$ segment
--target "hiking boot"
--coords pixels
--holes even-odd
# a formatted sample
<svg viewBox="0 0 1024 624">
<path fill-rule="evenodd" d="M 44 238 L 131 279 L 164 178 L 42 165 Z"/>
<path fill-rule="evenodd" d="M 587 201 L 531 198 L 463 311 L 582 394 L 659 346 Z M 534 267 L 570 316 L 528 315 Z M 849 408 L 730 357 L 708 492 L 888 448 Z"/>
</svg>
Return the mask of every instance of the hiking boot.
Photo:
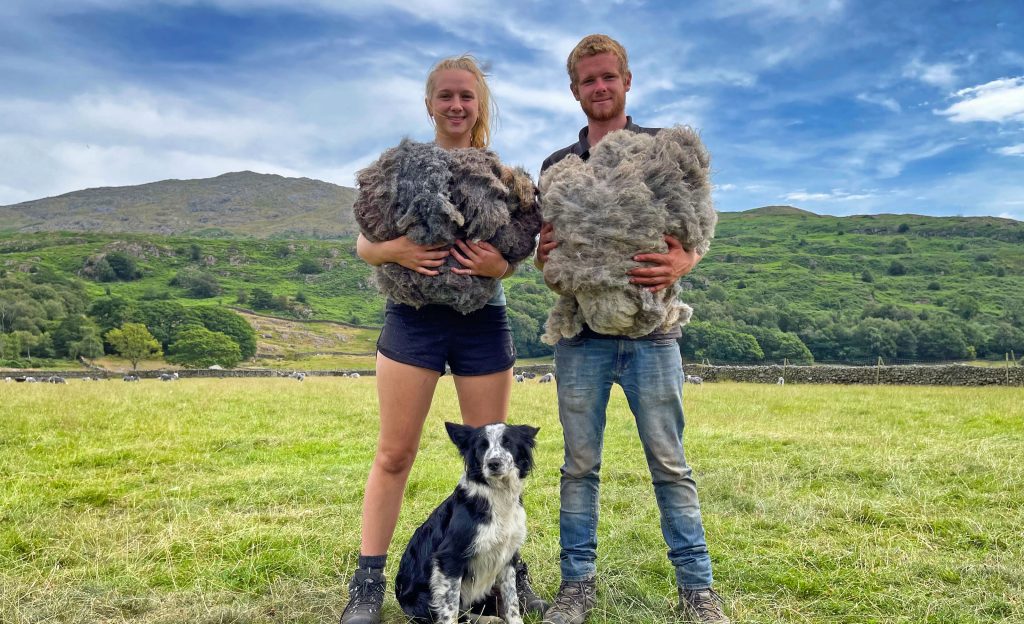
<svg viewBox="0 0 1024 624">
<path fill-rule="evenodd" d="M 550 605 L 537 595 L 531 587 L 529 573 L 526 563 L 518 556 L 514 563 L 516 575 L 516 587 L 521 613 L 524 614 L 530 613 L 543 616 Z"/>
<path fill-rule="evenodd" d="M 722 600 L 718 594 L 711 588 L 695 589 L 687 589 L 679 588 L 679 602 L 676 609 L 689 621 L 700 624 L 730 624 L 729 618 L 724 614 Z"/>
<path fill-rule="evenodd" d="M 381 620 L 381 609 L 384 598 L 386 583 L 383 570 L 358 568 L 349 583 L 349 601 L 344 610 L 340 620 L 340 624 L 379 624 Z"/>
<path fill-rule="evenodd" d="M 542 624 L 583 624 L 591 610 L 596 606 L 596 580 L 592 578 L 584 581 L 563 581 L 551 607 L 547 609 Z"/>
</svg>

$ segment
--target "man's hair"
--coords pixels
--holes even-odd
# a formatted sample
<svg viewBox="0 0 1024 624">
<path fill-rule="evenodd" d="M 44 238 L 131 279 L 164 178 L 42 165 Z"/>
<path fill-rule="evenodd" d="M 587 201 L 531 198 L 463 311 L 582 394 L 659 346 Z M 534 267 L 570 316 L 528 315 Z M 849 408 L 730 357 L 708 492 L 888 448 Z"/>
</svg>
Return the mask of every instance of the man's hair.
<svg viewBox="0 0 1024 624">
<path fill-rule="evenodd" d="M 618 59 L 620 71 L 623 77 L 629 73 L 627 52 L 619 42 L 604 34 L 592 34 L 583 38 L 574 48 L 567 59 L 567 71 L 570 78 L 570 84 L 575 85 L 577 80 L 576 71 L 576 66 L 581 59 L 603 53 L 611 53 Z"/>
<path fill-rule="evenodd" d="M 436 63 L 428 74 L 425 91 L 426 100 L 430 100 L 435 86 L 437 73 L 444 70 L 462 70 L 470 72 L 476 79 L 476 93 L 478 101 L 478 118 L 471 132 L 471 147 L 488 148 L 490 141 L 490 125 L 492 113 L 496 116 L 496 106 L 493 102 L 486 80 L 486 75 L 474 57 L 467 54 L 459 56 L 444 58 Z"/>
</svg>

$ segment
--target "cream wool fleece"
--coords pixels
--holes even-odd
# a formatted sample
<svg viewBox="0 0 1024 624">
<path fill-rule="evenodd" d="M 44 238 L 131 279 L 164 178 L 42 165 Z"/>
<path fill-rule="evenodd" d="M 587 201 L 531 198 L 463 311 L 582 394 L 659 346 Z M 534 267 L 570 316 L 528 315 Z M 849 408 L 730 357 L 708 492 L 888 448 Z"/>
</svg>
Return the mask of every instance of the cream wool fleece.
<svg viewBox="0 0 1024 624">
<path fill-rule="evenodd" d="M 544 220 L 552 224 L 559 244 L 551 253 L 544 268 L 544 279 L 560 296 L 547 321 L 543 341 L 549 344 L 578 335 L 585 324 L 598 333 L 636 338 L 688 322 L 693 309 L 678 300 L 680 289 L 677 283 L 655 294 L 630 282 L 626 271 L 642 265 L 631 258 L 639 253 L 666 253 L 665 233 L 679 239 L 684 248 L 706 254 L 718 219 L 711 200 L 710 157 L 694 129 L 679 125 L 651 135 L 621 130 L 608 134 L 591 150 L 588 162 L 571 154 L 546 170 L 540 182 Z"/>
</svg>

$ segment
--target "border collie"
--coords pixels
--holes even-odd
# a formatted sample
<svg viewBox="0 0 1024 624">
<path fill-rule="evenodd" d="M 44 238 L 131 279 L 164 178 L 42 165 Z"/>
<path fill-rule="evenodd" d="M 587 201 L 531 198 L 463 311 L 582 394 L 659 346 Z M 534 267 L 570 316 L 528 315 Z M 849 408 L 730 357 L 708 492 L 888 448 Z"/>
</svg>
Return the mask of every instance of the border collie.
<svg viewBox="0 0 1024 624">
<path fill-rule="evenodd" d="M 463 456 L 465 471 L 453 493 L 435 509 L 413 535 L 401 559 L 396 579 L 396 596 L 404 612 L 418 622 L 457 623 L 460 612 L 482 608 L 497 585 L 497 614 L 508 624 L 522 624 L 516 590 L 516 576 L 512 561 L 525 540 L 526 518 L 522 500 L 524 481 L 533 466 L 533 454 L 538 428 L 525 425 L 493 424 L 478 428 L 445 422 L 448 434 Z"/>
</svg>

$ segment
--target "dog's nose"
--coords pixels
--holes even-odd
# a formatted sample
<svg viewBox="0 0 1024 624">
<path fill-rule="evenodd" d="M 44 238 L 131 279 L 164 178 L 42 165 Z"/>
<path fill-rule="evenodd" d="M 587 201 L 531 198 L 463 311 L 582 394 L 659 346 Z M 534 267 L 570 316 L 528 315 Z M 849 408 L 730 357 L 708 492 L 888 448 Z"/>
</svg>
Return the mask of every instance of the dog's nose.
<svg viewBox="0 0 1024 624">
<path fill-rule="evenodd" d="M 501 470 L 502 466 L 502 461 L 495 459 L 493 459 L 487 462 L 487 466 L 490 471 L 495 472 Z"/>
</svg>

